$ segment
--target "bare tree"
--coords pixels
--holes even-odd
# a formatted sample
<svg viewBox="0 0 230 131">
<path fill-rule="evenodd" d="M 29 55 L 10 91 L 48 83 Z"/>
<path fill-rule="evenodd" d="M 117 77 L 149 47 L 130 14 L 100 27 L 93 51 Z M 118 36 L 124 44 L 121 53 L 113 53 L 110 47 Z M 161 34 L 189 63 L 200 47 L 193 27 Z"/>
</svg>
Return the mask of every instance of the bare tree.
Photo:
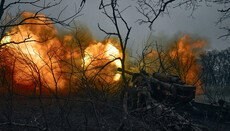
<svg viewBox="0 0 230 131">
<path fill-rule="evenodd" d="M 136 57 L 134 57 L 139 71 L 144 70 L 148 72 L 148 73 L 159 72 L 164 72 L 165 65 L 164 61 L 167 55 L 163 55 L 165 54 L 165 51 L 161 45 L 158 45 L 158 43 L 151 40 L 152 36 L 151 34 L 150 34 L 146 42 L 143 43 L 143 46 L 140 54 L 137 49 L 136 54 L 138 55 L 137 59 Z"/>
<path fill-rule="evenodd" d="M 165 15 L 169 15 L 170 9 L 173 8 L 179 7 L 183 7 L 187 10 L 191 10 L 191 15 L 193 14 L 193 10 L 194 11 L 201 5 L 199 4 L 203 1 L 197 0 L 137 0 L 137 4 L 136 8 L 138 12 L 142 15 L 143 18 L 139 18 L 137 21 L 140 23 L 138 24 L 149 24 L 149 28 L 152 29 L 153 24 L 157 19 L 159 17 Z M 210 0 L 203 0 L 206 2 L 210 2 Z"/>
<path fill-rule="evenodd" d="M 176 43 L 174 48 L 171 49 L 175 52 L 174 53 L 173 55 L 171 54 L 168 55 L 172 70 L 171 70 L 172 72 L 170 73 L 174 74 L 174 73 L 181 78 L 184 82 L 188 82 L 187 77 L 189 72 L 194 64 L 196 64 L 196 57 L 192 54 L 187 54 L 180 52 L 179 53 L 178 43 Z M 191 83 L 189 84 L 194 84 L 192 83 Z"/>
<path fill-rule="evenodd" d="M 56 1 L 54 0 L 47 2 L 44 0 L 37 0 L 25 1 L 17 0 L 13 2 L 9 2 L 5 0 L 1 0 L 0 9 L 0 24 L 1 22 L 0 29 L 0 34 L 1 34 L 0 38 L 1 44 L 0 43 L 0 48 L 4 46 L 12 43 L 13 44 L 18 44 L 26 42 L 37 41 L 33 39 L 32 39 L 29 33 L 25 39 L 21 41 L 13 41 L 15 40 L 4 42 L 6 41 L 2 41 L 4 37 L 11 36 L 19 32 L 21 30 L 17 30 L 15 31 L 10 33 L 6 33 L 10 30 L 11 27 L 16 27 L 20 25 L 49 25 L 58 24 L 63 26 L 67 28 L 70 27 L 70 23 L 77 17 L 81 15 L 80 13 L 83 8 L 84 4 L 83 2 L 79 7 L 76 7 L 75 11 L 72 15 L 65 18 L 62 16 L 63 12 L 67 9 L 68 5 L 61 10 L 60 11 L 57 18 L 49 16 L 41 15 L 39 14 L 42 12 L 46 11 L 59 5 L 63 2 L 60 0 Z M 23 17 L 23 12 L 25 11 L 21 9 L 20 6 L 26 6 L 28 5 L 31 8 L 37 9 L 37 11 L 33 13 L 34 14 L 29 17 Z M 28 21 L 30 20 L 34 20 L 39 21 L 39 23 L 29 22 Z M 16 8 L 18 10 L 15 12 Z M 10 10 L 13 9 L 14 11 Z"/>
<path fill-rule="evenodd" d="M 142 18 L 140 18 L 137 20 L 139 23 L 140 24 L 148 24 L 150 29 L 152 29 L 153 24 L 157 19 L 159 17 L 165 15 L 169 15 L 171 9 L 181 7 L 179 8 L 183 8 L 186 10 L 190 10 L 191 12 L 191 16 L 192 16 L 194 11 L 200 7 L 203 3 L 204 2 L 208 7 L 212 8 L 213 3 L 214 4 L 221 5 L 224 7 L 217 10 L 218 11 L 220 15 L 216 23 L 219 27 L 220 25 L 220 29 L 225 31 L 226 33 L 218 37 L 219 39 L 221 38 L 228 39 L 228 38 L 230 35 L 230 26 L 229 28 L 228 23 L 230 16 L 230 6 L 229 8 L 230 1 L 228 0 L 203 0 L 205 1 L 197 0 L 137 0 L 137 4 L 136 8 L 138 12 L 142 15 Z"/>
<path fill-rule="evenodd" d="M 227 70 L 229 67 L 229 54 L 229 48 L 221 51 L 219 51 L 215 50 L 206 52 L 206 54 L 202 55 L 201 56 L 202 73 L 202 77 L 203 89 L 205 94 L 211 102 L 217 102 L 219 98 L 220 99 L 225 99 L 225 97 L 228 91 L 229 81 L 229 71 Z"/>
<path fill-rule="evenodd" d="M 136 8 L 139 13 L 145 18 L 141 19 L 138 19 L 139 24 L 146 23 L 150 24 L 149 25 L 150 30 L 151 29 L 154 22 L 158 17 L 164 14 L 168 14 L 167 9 L 169 5 L 175 1 L 177 0 L 166 0 L 168 1 L 162 0 L 137 0 L 137 4 L 138 6 Z"/>
<path fill-rule="evenodd" d="M 63 2 L 62 0 L 52 0 L 47 2 L 46 0 L 32 0 L 26 1 L 18 0 L 12 1 L 0 0 L 0 43 L 0 56 L 1 62 L 0 66 L 1 74 L 1 90 L 6 88 L 9 94 L 7 95 L 6 100 L 8 99 L 8 104 L 6 105 L 7 115 L 7 122 L 0 122 L 1 130 L 5 126 L 9 126 L 13 131 L 14 127 L 21 127 L 24 129 L 28 128 L 29 129 L 49 130 L 51 126 L 49 124 L 47 108 L 45 105 L 43 94 L 45 89 L 49 90 L 55 97 L 55 98 L 59 113 L 56 120 L 62 123 L 60 128 L 64 129 L 63 128 L 64 124 L 68 122 L 68 113 L 70 109 L 67 109 L 68 105 L 66 101 L 63 105 L 58 95 L 59 79 L 64 72 L 60 72 L 58 76 L 53 74 L 56 73 L 53 65 L 58 63 L 52 59 L 57 56 L 58 48 L 53 48 L 46 52 L 48 56 L 49 60 L 45 60 L 38 52 L 38 54 L 34 53 L 43 60 L 44 64 L 43 66 L 47 66 L 53 77 L 55 85 L 54 85 L 56 89 L 54 93 L 44 79 L 42 71 L 42 67 L 38 66 L 34 61 L 34 59 L 30 55 L 32 54 L 27 55 L 19 48 L 13 48 L 13 46 L 24 43 L 37 42 L 45 42 L 53 38 L 49 34 L 44 38 L 39 38 L 39 40 L 35 38 L 30 34 L 26 36 L 21 35 L 23 39 L 19 40 L 10 39 L 6 40 L 8 37 L 12 37 L 16 35 L 21 34 L 20 26 L 28 25 L 29 26 L 46 26 L 52 28 L 53 25 L 56 24 L 69 29 L 71 28 L 70 23 L 80 16 L 85 3 L 85 0 L 82 1 L 81 5 L 76 5 L 75 10 L 72 15 L 68 16 L 62 16 L 67 9 L 68 5 L 66 6 L 58 12 L 56 17 L 41 15 L 41 13 L 45 12 L 53 8 L 60 6 Z M 15 96 L 15 90 L 17 86 L 14 79 L 14 72 L 16 68 L 20 68 L 22 67 L 17 67 L 16 62 L 24 65 L 22 71 L 24 70 L 24 75 L 33 82 L 34 85 L 35 95 L 37 88 L 39 92 L 37 100 L 39 101 L 38 107 L 39 107 L 38 111 L 31 115 L 30 123 L 19 121 L 25 118 L 21 118 L 18 122 L 15 118 L 15 100 L 13 99 Z M 26 12 L 23 7 L 25 6 L 36 11 L 29 16 L 24 16 Z M 3 59 L 13 59 L 8 62 L 14 64 L 11 66 L 5 66 L 2 62 Z M 7 73 L 12 73 L 11 77 L 5 73 L 7 72 L 2 72 L 6 67 L 10 72 Z M 5 56 L 8 50 L 11 50 L 11 57 Z M 20 112 L 29 111 L 29 108 L 25 107 L 24 106 L 25 110 L 20 110 Z M 70 84 L 71 82 L 71 76 L 70 78 Z M 13 28 L 16 30 L 11 30 Z M 7 45 L 12 45 L 11 47 Z M 38 116 L 37 114 L 42 114 Z M 29 119 L 25 119 L 26 121 Z"/>
<path fill-rule="evenodd" d="M 217 23 L 220 27 L 220 29 L 225 30 L 223 31 L 227 32 L 219 37 L 220 38 L 228 39 L 228 38 L 230 35 L 230 26 L 229 28 L 228 24 L 230 17 L 230 1 L 228 0 L 214 0 L 214 4 L 215 3 L 219 5 L 223 5 L 223 8 L 222 9 L 218 9 L 219 14 L 220 12 L 220 17 L 218 18 Z"/>
<path fill-rule="evenodd" d="M 122 78 L 125 85 L 124 88 L 126 93 L 123 106 L 124 106 L 124 111 L 127 116 L 127 96 L 128 85 L 125 74 L 125 69 L 126 53 L 126 49 L 128 42 L 129 36 L 131 29 L 131 28 L 123 17 L 122 14 L 128 7 L 120 11 L 117 0 L 108 0 L 108 2 L 105 0 L 101 0 L 101 5 L 100 3 L 99 9 L 103 11 L 103 12 L 106 16 L 111 22 L 114 26 L 115 30 L 114 32 L 109 32 L 105 30 L 98 24 L 99 29 L 103 32 L 109 37 L 111 36 L 115 36 L 118 37 L 120 45 L 122 52 L 122 58 L 118 58 L 121 60 L 122 70 Z M 123 24 L 125 28 L 125 33 L 124 37 L 122 36 L 121 25 L 122 24 Z"/>
</svg>

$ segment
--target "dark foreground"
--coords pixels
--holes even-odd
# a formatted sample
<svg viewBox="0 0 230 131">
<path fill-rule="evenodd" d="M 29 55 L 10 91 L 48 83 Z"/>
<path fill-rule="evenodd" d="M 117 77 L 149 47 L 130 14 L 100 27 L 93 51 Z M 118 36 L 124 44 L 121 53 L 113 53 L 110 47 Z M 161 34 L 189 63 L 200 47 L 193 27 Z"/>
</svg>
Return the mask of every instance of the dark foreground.
<svg viewBox="0 0 230 131">
<path fill-rule="evenodd" d="M 195 106 L 196 108 L 200 108 L 199 111 L 195 110 L 190 106 L 184 106 L 184 108 L 178 108 L 161 105 L 156 105 L 147 110 L 146 108 L 133 109 L 129 108 L 128 110 L 129 114 L 125 118 L 124 116 L 121 99 L 110 96 L 98 97 L 87 97 L 83 96 L 73 97 L 52 97 L 48 96 L 44 97 L 15 95 L 11 97 L 2 95 L 0 101 L 0 130 L 24 130 L 41 130 L 46 131 L 53 130 L 51 131 L 68 130 L 118 130 L 184 130 L 230 130 L 229 120 L 222 116 L 226 114 L 217 114 L 221 112 L 214 111 L 215 115 L 210 115 L 210 112 L 204 107 Z"/>
</svg>

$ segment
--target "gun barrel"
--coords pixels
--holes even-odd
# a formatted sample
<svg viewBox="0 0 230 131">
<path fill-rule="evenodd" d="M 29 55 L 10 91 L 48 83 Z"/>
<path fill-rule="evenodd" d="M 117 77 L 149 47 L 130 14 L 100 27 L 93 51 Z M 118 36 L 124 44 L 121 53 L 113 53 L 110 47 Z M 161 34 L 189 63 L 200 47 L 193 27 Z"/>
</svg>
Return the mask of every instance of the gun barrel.
<svg viewBox="0 0 230 131">
<path fill-rule="evenodd" d="M 167 75 L 159 73 L 155 73 L 154 72 L 153 77 L 161 81 L 169 83 L 172 83 L 185 84 L 179 77 L 170 75 Z"/>
<path fill-rule="evenodd" d="M 131 75 L 135 74 L 134 73 L 129 71 L 124 70 L 125 73 Z M 122 72 L 122 68 L 119 68 L 116 70 Z"/>
<path fill-rule="evenodd" d="M 135 73 L 128 71 L 124 70 L 125 73 L 133 76 L 132 79 L 133 84 L 143 86 L 143 85 L 146 86 L 146 79 L 148 83 L 148 88 L 150 84 L 151 91 L 152 89 L 155 97 L 159 96 L 159 94 L 163 94 L 165 96 L 169 97 L 171 96 L 177 100 L 184 102 L 188 102 L 195 98 L 195 94 L 196 88 L 195 86 L 185 84 L 178 76 L 168 75 L 163 74 L 159 73 L 154 73 L 152 76 L 152 77 L 148 75 L 144 75 L 143 73 Z M 143 80 L 139 81 L 134 81 L 140 77 L 138 76 L 142 76 L 144 77 Z M 119 68 L 116 70 L 122 72 L 122 68 Z"/>
</svg>

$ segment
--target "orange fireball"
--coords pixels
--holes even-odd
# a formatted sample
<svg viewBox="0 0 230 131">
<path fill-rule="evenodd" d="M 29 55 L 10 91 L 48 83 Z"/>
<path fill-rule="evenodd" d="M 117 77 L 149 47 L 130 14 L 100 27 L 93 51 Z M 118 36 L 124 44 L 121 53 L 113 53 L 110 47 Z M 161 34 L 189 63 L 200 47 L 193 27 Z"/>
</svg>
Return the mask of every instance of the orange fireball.
<svg viewBox="0 0 230 131">
<path fill-rule="evenodd" d="M 206 41 L 202 40 L 198 40 L 194 41 L 189 35 L 184 35 L 184 36 L 177 40 L 176 39 L 176 43 L 171 44 L 171 48 L 169 52 L 169 56 L 171 63 L 173 67 L 174 68 L 172 73 L 181 77 L 183 81 L 189 84 L 198 86 L 197 87 L 197 89 L 196 93 L 198 94 L 202 93 L 201 88 L 201 84 L 200 77 L 201 67 L 198 61 L 200 54 L 205 50 L 203 49 L 207 47 L 207 45 Z"/>
<path fill-rule="evenodd" d="M 81 65 L 86 68 L 87 77 L 91 78 L 96 76 L 100 79 L 106 82 L 112 82 L 120 80 L 120 75 L 116 73 L 116 69 L 121 66 L 120 60 L 113 60 L 121 56 L 120 52 L 112 42 L 108 40 L 105 44 L 100 43 L 92 44 L 90 38 L 81 43 L 84 48 L 77 49 L 77 44 L 73 35 L 65 35 L 59 38 L 57 29 L 51 23 L 49 20 L 45 20 L 50 24 L 44 24 L 42 20 L 45 19 L 43 15 L 37 15 L 41 17 L 41 19 L 29 19 L 24 22 L 27 23 L 34 23 L 32 24 L 23 24 L 16 27 L 12 27 L 8 33 L 8 35 L 1 40 L 1 43 L 12 43 L 8 44 L 3 56 L 5 61 L 0 64 L 11 65 L 16 65 L 11 67 L 12 69 L 14 82 L 20 87 L 31 89 L 39 90 L 41 87 L 50 90 L 56 91 L 61 89 L 63 90 L 67 89 L 69 80 L 67 76 L 75 71 L 70 72 L 68 68 L 73 67 L 79 69 Z M 33 16 L 35 14 L 28 12 L 24 12 L 21 16 L 25 18 Z M 72 65 L 68 62 L 70 59 L 74 59 Z M 85 54 L 81 54 L 80 50 L 84 50 Z M 69 47 L 70 42 L 75 48 Z M 84 35 L 81 35 L 84 39 L 88 38 Z M 81 55 L 85 55 L 81 62 Z M 107 65 L 108 61 L 110 64 Z"/>
<path fill-rule="evenodd" d="M 120 74 L 115 74 L 116 69 L 119 67 L 121 67 L 121 63 L 119 59 L 115 60 L 117 58 L 122 56 L 118 49 L 113 45 L 112 45 L 111 41 L 109 41 L 104 44 L 100 43 L 90 45 L 90 46 L 85 49 L 85 56 L 83 60 L 84 66 L 86 66 L 88 70 L 87 74 L 90 76 L 93 75 L 99 75 L 103 74 L 102 76 L 106 82 L 117 81 L 120 79 Z M 97 73 L 101 70 L 102 67 L 103 69 L 104 70 L 100 72 L 100 74 Z M 110 65 L 107 65 L 108 62 L 110 62 L 113 61 Z"/>
</svg>

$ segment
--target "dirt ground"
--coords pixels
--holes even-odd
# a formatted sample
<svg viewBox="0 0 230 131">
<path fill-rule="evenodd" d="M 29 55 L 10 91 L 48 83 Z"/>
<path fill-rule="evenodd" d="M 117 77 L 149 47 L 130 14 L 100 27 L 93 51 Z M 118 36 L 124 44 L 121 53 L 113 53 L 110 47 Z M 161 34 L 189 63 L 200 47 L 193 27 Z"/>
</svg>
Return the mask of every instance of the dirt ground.
<svg viewBox="0 0 230 131">
<path fill-rule="evenodd" d="M 193 130 L 189 124 L 181 125 L 182 121 L 179 123 L 177 117 L 171 117 L 172 112 L 166 111 L 158 115 L 156 113 L 154 108 L 149 110 L 139 109 L 141 110 L 131 111 L 126 121 L 124 123 L 124 115 L 123 111 L 122 102 L 119 98 L 109 98 L 95 97 L 76 96 L 66 97 L 53 97 L 48 96 L 39 98 L 38 96 L 30 96 L 14 95 L 10 97 L 6 95 L 1 95 L 0 102 L 0 131 L 10 130 L 19 131 L 28 131 L 32 130 L 43 131 L 62 131 L 69 130 L 67 131 L 84 130 L 183 130 Z M 189 111 L 189 109 L 185 109 L 180 112 L 181 116 L 182 116 L 191 122 L 193 126 L 196 124 L 200 127 L 205 130 L 229 130 L 230 128 L 226 122 L 208 117 L 203 113 L 200 114 Z M 206 127 L 201 127 L 201 125 Z"/>
</svg>

